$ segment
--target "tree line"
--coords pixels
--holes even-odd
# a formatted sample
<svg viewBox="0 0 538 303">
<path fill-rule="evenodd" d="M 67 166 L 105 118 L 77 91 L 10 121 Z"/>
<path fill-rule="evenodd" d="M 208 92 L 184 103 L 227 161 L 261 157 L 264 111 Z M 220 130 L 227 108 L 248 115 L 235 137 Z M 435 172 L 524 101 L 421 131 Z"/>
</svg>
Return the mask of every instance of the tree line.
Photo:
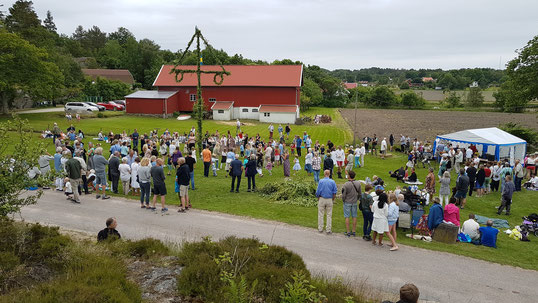
<svg viewBox="0 0 538 303">
<path fill-rule="evenodd" d="M 86 96 L 106 96 L 110 98 L 121 98 L 130 87 L 103 79 L 96 81 L 85 79 L 75 58 L 82 58 L 88 68 L 128 69 L 136 80 L 133 88 L 151 89 L 154 80 L 163 64 L 171 64 L 184 54 L 182 50 L 174 51 L 163 49 L 155 42 L 146 38 L 138 40 L 126 27 L 119 27 L 115 32 L 107 33 L 95 25 L 88 29 L 78 26 L 70 36 L 58 33 L 52 13 L 48 11 L 45 19 L 41 21 L 33 8 L 33 1 L 19 0 L 5 13 L 0 12 L 0 87 L 3 112 L 7 112 L 15 97 L 22 92 L 37 100 L 65 101 Z M 350 102 L 355 93 L 344 88 L 343 82 L 368 81 L 385 88 L 369 88 L 357 93 L 364 103 L 374 106 L 382 106 L 400 103 L 420 105 L 422 101 L 413 101 L 388 93 L 388 86 L 396 87 L 410 83 L 422 83 L 423 77 L 432 77 L 438 81 L 423 83 L 426 87 L 440 86 L 447 90 L 463 89 L 476 80 L 480 88 L 491 86 L 500 86 L 495 105 L 503 111 L 522 111 L 530 100 L 536 99 L 538 95 L 538 85 L 536 81 L 538 74 L 538 35 L 518 52 L 518 56 L 508 63 L 506 71 L 487 68 L 462 69 L 445 71 L 438 69 L 409 69 L 373 68 L 354 70 L 341 69 L 330 71 L 317 66 L 287 59 L 270 62 L 245 58 L 240 54 L 230 55 L 221 49 L 203 49 L 202 54 L 204 64 L 249 65 L 274 64 L 299 64 L 304 66 L 301 102 L 304 108 L 311 106 L 342 107 Z M 195 64 L 199 58 L 192 52 L 187 52 L 183 64 Z"/>
</svg>

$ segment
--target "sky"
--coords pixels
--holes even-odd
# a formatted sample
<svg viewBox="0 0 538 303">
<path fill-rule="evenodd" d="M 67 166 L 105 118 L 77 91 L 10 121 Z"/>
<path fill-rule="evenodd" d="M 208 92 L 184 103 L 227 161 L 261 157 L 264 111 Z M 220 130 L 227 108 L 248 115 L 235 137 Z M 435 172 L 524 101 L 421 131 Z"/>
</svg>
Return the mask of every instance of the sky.
<svg viewBox="0 0 538 303">
<path fill-rule="evenodd" d="M 372 67 L 395 68 L 438 68 L 447 69 L 481 67 L 504 68 L 506 62 L 517 56 L 516 50 L 526 45 L 538 32 L 538 1 L 534 0 L 308 0 L 192 0 L 188 1 L 180 0 L 34 0 L 34 7 L 40 18 L 45 19 L 47 9 L 51 11 L 59 33 L 71 35 L 79 24 L 86 29 L 96 25 L 107 33 L 115 31 L 120 26 L 127 27 L 138 39 L 149 38 L 164 48 L 174 51 L 185 48 L 197 25 L 213 47 L 224 50 L 231 55 L 238 53 L 249 59 L 259 59 L 269 61 L 286 58 L 329 69 L 356 69 Z M 5 11 L 16 1 L 0 1 L 4 5 L 1 9 Z"/>
</svg>

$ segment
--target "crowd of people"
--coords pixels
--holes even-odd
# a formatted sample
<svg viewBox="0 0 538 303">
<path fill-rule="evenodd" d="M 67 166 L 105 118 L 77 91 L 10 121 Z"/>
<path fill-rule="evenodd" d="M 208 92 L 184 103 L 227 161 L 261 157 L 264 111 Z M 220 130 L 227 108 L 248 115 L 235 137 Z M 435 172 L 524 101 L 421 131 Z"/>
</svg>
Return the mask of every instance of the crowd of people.
<svg viewBox="0 0 538 303">
<path fill-rule="evenodd" d="M 439 200 L 444 216 L 450 218 L 455 206 L 464 209 L 467 196 L 475 193 L 477 198 L 495 191 L 501 191 L 502 202 L 498 209 L 499 214 L 505 210 L 510 215 L 513 192 L 521 190 L 523 178 L 527 176 L 529 180 L 525 186 L 536 186 L 536 155 L 529 155 L 522 164 L 517 159 L 513 167 L 507 162 L 482 162 L 474 145 L 465 148 L 437 142 L 435 151 L 429 141 L 424 142 L 401 135 L 398 147 L 392 134 L 388 138 L 364 137 L 357 146 L 337 146 L 329 139 L 325 144 L 313 139 L 306 131 L 299 135 L 293 135 L 290 125 L 268 125 L 268 135 L 264 139 L 259 133 L 252 137 L 242 131 L 242 124 L 238 119 L 235 135 L 229 131 L 221 134 L 218 130 L 211 135 L 207 130 L 202 139 L 202 151 L 196 151 L 196 131 L 194 127 L 187 133 L 154 130 L 140 135 L 136 129 L 131 133 L 100 132 L 93 142 L 83 143 L 85 133 L 71 125 L 64 134 L 55 123 L 52 130 L 43 137 L 51 137 L 56 147 L 56 155 L 41 155 L 39 163 L 44 174 L 49 169 L 49 161 L 54 161 L 55 170 L 62 173 L 57 176 L 55 184 L 57 190 L 64 190 L 72 201 L 79 203 L 81 193 L 95 192 L 97 199 L 108 199 L 107 190 L 119 194 L 120 183 L 124 195 L 135 195 L 140 197 L 140 207 L 155 211 L 158 199 L 163 213 L 168 211 L 165 198 L 168 192 L 165 179 L 173 175 L 176 192 L 181 203 L 178 212 L 184 212 L 192 207 L 188 192 L 196 189 L 194 171 L 196 163 L 203 162 L 203 177 L 218 176 L 220 170 L 225 170 L 224 177 L 231 179 L 230 192 L 240 193 L 242 176 L 247 178 L 247 192 L 257 191 L 256 178 L 271 175 L 274 169 L 281 167 L 285 179 L 304 170 L 318 185 L 318 231 L 331 233 L 332 207 L 336 196 L 337 186 L 332 177 L 349 180 L 341 187 L 347 236 L 356 236 L 357 208 L 361 211 L 364 219 L 363 238 L 381 247 L 385 235 L 391 242 L 392 250 L 397 250 L 395 225 L 400 210 L 408 208 L 399 186 L 393 191 L 385 191 L 381 177 L 366 178 L 363 192 L 360 181 L 356 180 L 354 169 L 365 166 L 365 155 L 369 154 L 384 159 L 391 150 L 407 154 L 407 163 L 389 174 L 400 181 L 412 184 L 421 184 L 415 171 L 421 162 L 424 169 L 428 165 L 428 173 L 424 181 L 424 190 L 418 192 L 426 198 L 426 203 Z M 451 189 L 452 171 L 456 172 L 456 186 Z M 439 168 L 436 172 L 430 162 L 437 158 Z M 435 198 L 437 181 L 440 185 L 439 196 Z"/>
</svg>

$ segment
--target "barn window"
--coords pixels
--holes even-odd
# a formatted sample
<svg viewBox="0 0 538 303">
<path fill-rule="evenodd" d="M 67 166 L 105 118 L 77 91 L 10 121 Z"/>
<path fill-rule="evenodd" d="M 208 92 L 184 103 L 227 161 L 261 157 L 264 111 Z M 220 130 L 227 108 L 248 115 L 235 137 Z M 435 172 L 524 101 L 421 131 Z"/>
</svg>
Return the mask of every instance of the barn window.
<svg viewBox="0 0 538 303">
<path fill-rule="evenodd" d="M 242 112 L 248 112 L 248 110 L 249 109 L 246 108 L 242 109 Z"/>
<path fill-rule="evenodd" d="M 252 112 L 258 112 L 258 110 L 259 109 L 256 108 L 252 109 Z"/>
<path fill-rule="evenodd" d="M 194 102 L 195 100 L 196 102 L 196 94 L 190 94 L 190 101 Z"/>
<path fill-rule="evenodd" d="M 264 113 L 265 118 L 266 117 L 270 117 L 270 113 Z"/>
<path fill-rule="evenodd" d="M 209 102 L 216 102 L 216 98 L 209 98 Z"/>
<path fill-rule="evenodd" d="M 224 114 L 224 110 L 218 110 L 219 115 L 220 114 Z"/>
</svg>

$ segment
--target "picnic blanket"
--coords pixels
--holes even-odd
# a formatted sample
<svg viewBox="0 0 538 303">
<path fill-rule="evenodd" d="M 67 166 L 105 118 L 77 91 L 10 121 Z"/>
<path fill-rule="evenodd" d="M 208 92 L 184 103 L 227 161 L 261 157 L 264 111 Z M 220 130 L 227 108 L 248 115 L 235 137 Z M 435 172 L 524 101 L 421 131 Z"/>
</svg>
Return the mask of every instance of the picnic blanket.
<svg viewBox="0 0 538 303">
<path fill-rule="evenodd" d="M 482 216 L 478 215 L 475 215 L 475 218 L 478 223 L 482 225 L 486 225 L 487 220 L 491 220 L 490 219 L 493 221 L 493 227 L 500 228 L 510 228 L 510 225 L 509 225 L 507 220 L 501 219 L 490 218 Z"/>
</svg>

